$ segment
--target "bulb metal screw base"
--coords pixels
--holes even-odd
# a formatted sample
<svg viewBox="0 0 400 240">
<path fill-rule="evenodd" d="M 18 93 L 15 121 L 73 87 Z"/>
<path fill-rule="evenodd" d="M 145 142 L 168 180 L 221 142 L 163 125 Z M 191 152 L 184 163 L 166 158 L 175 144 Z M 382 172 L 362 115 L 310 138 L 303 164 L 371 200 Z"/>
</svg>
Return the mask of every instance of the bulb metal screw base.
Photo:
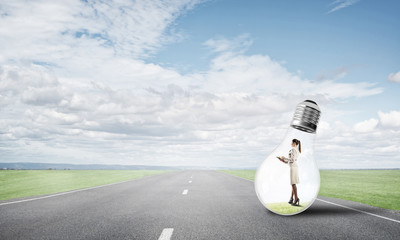
<svg viewBox="0 0 400 240">
<path fill-rule="evenodd" d="M 290 125 L 292 127 L 299 130 L 310 133 L 315 133 L 316 131 L 320 116 L 321 112 L 316 102 L 315 102 L 311 100 L 305 100 L 297 105 L 292 121 Z"/>
</svg>

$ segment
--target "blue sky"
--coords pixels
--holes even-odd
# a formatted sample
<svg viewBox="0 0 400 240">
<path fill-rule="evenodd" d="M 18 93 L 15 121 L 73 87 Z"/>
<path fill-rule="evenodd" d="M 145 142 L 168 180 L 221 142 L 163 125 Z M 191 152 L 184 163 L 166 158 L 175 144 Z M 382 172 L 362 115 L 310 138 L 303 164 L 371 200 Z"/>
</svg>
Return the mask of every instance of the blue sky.
<svg viewBox="0 0 400 240">
<path fill-rule="evenodd" d="M 318 165 L 322 168 L 400 168 L 400 44 L 400 18 L 396 12 L 400 6 L 397 1 L 340 0 L 332 1 L 230 1 L 225 0 L 127 1 L 75 1 L 59 2 L 40 0 L 28 2 L 18 1 L 0 3 L 0 153 L 2 162 L 37 162 L 125 164 L 251 168 L 257 167 L 282 139 L 290 122 L 296 104 L 306 99 L 318 101 L 322 111 L 315 148 Z"/>
</svg>

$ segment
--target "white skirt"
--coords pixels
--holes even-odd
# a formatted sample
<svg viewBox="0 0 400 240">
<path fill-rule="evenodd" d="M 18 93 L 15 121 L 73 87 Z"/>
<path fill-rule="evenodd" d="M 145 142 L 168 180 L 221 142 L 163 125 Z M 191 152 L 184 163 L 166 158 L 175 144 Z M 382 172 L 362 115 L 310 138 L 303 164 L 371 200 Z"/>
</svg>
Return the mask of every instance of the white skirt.
<svg viewBox="0 0 400 240">
<path fill-rule="evenodd" d="M 298 166 L 296 165 L 292 165 L 290 168 L 290 183 L 291 185 L 296 184 L 300 183 L 299 182 Z"/>
</svg>

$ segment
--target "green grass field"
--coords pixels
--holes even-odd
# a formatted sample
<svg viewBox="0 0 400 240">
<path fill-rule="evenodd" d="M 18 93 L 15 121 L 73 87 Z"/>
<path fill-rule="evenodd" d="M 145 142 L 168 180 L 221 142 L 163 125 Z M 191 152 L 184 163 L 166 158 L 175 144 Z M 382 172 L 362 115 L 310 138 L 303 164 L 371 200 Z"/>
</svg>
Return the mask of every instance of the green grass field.
<svg viewBox="0 0 400 240">
<path fill-rule="evenodd" d="M 0 172 L 0 200 L 4 200 L 22 197 L 49 194 L 85 188 L 108 184 L 118 182 L 124 181 L 167 172 L 168 171 L 146 170 L 5 170 Z"/>
<path fill-rule="evenodd" d="M 319 195 L 324 196 L 354 201 L 373 206 L 400 211 L 400 170 L 320 170 L 321 182 Z M 254 181 L 256 170 L 223 170 L 223 172 L 234 175 Z"/>
</svg>

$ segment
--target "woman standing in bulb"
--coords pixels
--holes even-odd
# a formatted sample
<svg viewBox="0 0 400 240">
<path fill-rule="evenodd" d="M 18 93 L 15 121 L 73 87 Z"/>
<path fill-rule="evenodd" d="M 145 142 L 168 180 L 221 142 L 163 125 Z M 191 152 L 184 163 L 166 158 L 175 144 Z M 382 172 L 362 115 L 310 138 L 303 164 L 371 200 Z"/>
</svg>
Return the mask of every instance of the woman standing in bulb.
<svg viewBox="0 0 400 240">
<path fill-rule="evenodd" d="M 277 157 L 279 160 L 286 164 L 289 164 L 290 168 L 290 183 L 292 187 L 291 197 L 289 201 L 289 204 L 299 206 L 299 202 L 300 200 L 298 197 L 296 184 L 300 183 L 299 182 L 299 178 L 297 160 L 298 157 L 301 152 L 301 142 L 297 139 L 293 139 L 291 144 L 292 148 L 289 152 L 288 157 L 289 158 L 287 158 L 283 156 Z"/>
</svg>

